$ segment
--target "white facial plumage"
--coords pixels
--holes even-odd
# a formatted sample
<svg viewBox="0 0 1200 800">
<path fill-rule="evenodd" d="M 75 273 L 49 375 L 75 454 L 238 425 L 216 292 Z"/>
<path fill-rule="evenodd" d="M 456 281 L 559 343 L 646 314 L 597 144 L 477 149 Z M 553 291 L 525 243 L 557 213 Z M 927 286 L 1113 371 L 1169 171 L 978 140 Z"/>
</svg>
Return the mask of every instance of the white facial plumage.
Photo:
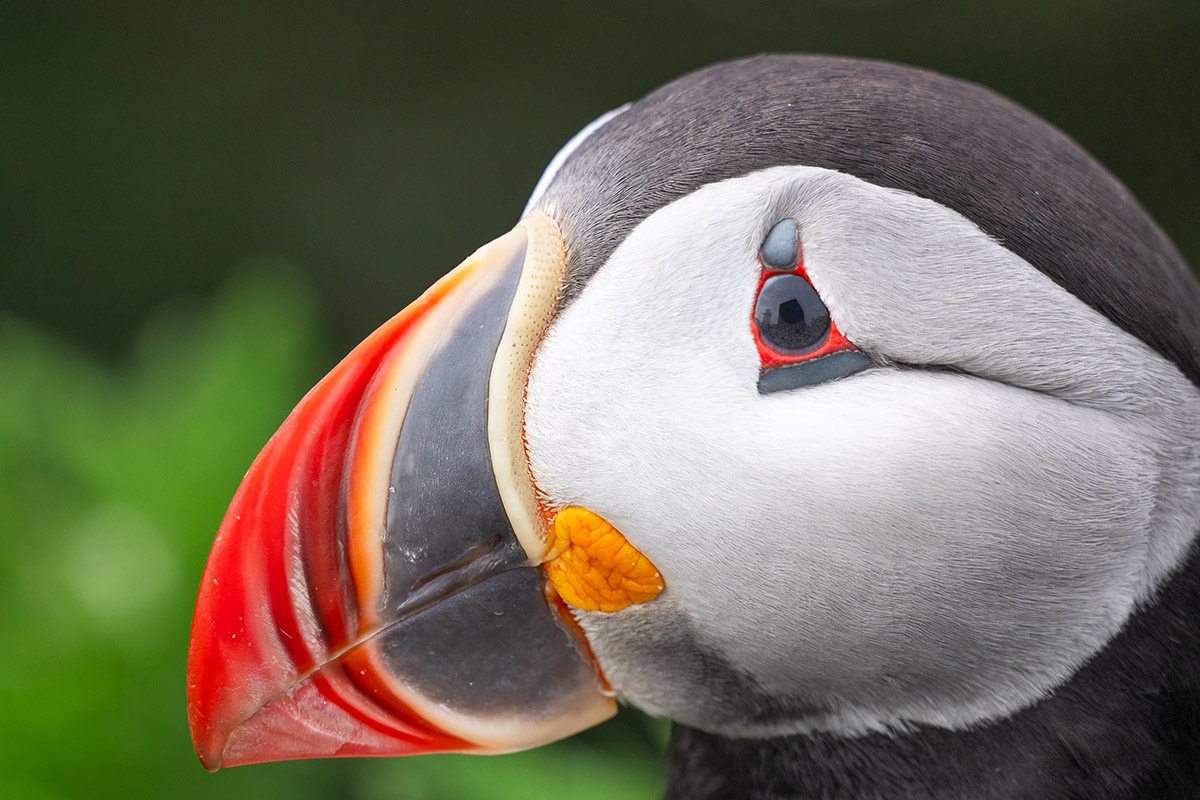
<svg viewBox="0 0 1200 800">
<path fill-rule="evenodd" d="M 608 519 L 662 571 L 667 589 L 655 600 L 614 613 L 577 614 L 607 678 L 622 697 L 644 709 L 693 726 L 736 736 L 824 730 L 850 733 L 923 724 L 959 727 L 1009 714 L 1047 694 L 1104 645 L 1179 562 L 1199 524 L 1200 456 L 1188 435 L 1200 422 L 1200 393 L 1174 366 L 979 230 L 973 223 L 936 202 L 821 168 L 777 167 L 700 188 L 645 218 L 555 320 L 536 357 L 527 387 L 526 436 L 534 481 L 555 505 L 583 505 Z M 798 224 L 804 266 L 842 332 L 876 361 L 876 367 L 829 383 L 766 394 L 757 391 L 760 364 L 750 325 L 760 270 L 755 254 L 772 225 L 789 216 Z M 724 691 L 698 691 L 719 672 Z"/>
</svg>

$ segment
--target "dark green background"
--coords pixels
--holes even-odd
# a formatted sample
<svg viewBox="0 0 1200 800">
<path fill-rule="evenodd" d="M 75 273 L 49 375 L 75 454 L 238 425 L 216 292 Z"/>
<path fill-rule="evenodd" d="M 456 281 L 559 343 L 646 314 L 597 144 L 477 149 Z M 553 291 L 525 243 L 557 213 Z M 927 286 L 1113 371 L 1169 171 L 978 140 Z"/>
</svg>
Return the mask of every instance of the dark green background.
<svg viewBox="0 0 1200 800">
<path fill-rule="evenodd" d="M 246 465 L 301 393 L 352 345 L 470 252 L 512 225 L 546 161 L 579 126 L 682 72 L 720 59 L 766 51 L 828 52 L 885 58 L 929 67 L 997 88 L 1065 129 L 1124 180 L 1194 264 L 1200 262 L 1200 4 L 1193 0 L 1014 0 L 1003 2 L 860 0 L 559 3 L 5 3 L 0 6 L 0 653 L 0 796 L 42 798 L 93 796 L 486 797 L 652 797 L 663 728 L 632 714 L 585 737 L 520 756 L 295 763 L 203 773 L 189 749 L 183 705 L 183 670 L 191 601 L 212 533 Z"/>
</svg>

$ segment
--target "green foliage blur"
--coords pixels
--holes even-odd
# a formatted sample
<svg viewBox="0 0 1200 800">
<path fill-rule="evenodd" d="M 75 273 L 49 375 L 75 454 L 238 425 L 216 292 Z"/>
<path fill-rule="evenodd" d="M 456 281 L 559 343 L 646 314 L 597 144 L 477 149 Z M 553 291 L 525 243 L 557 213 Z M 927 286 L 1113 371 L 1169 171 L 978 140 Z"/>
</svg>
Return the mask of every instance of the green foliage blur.
<svg viewBox="0 0 1200 800">
<path fill-rule="evenodd" d="M 0 318 L 0 528 L 10 532 L 0 549 L 0 798 L 154 797 L 433 798 L 437 800 L 544 797 L 557 785 L 571 786 L 571 798 L 652 798 L 658 791 L 663 728 L 631 714 L 587 736 L 519 755 L 492 757 L 442 756 L 389 760 L 294 762 L 204 773 L 191 750 L 184 708 L 184 673 L 192 601 L 212 536 L 245 466 L 317 375 L 314 298 L 294 271 L 276 262 L 244 264 L 210 306 L 171 304 L 145 322 L 129 359 L 103 365 L 54 337 L 12 317 Z"/>
</svg>

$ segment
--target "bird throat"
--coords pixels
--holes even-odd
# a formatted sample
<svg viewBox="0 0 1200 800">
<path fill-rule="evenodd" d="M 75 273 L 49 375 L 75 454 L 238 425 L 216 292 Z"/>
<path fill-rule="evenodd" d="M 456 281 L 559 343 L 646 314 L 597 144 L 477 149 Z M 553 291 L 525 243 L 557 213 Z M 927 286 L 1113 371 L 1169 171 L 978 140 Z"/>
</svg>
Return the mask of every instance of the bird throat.
<svg viewBox="0 0 1200 800">
<path fill-rule="evenodd" d="M 963 731 L 926 727 L 901 732 L 845 737 L 825 733 L 758 739 L 735 739 L 677 725 L 671 737 L 667 800 L 752 797 L 917 800 L 1062 800 L 1085 797 L 1095 800 L 1179 800 L 1200 796 L 1200 633 L 1195 622 L 1200 605 L 1200 553 L 1195 549 L 1181 570 L 1161 588 L 1157 601 L 1131 617 L 1124 630 L 1073 678 L 1042 701 L 1007 718 L 979 728 Z"/>
</svg>

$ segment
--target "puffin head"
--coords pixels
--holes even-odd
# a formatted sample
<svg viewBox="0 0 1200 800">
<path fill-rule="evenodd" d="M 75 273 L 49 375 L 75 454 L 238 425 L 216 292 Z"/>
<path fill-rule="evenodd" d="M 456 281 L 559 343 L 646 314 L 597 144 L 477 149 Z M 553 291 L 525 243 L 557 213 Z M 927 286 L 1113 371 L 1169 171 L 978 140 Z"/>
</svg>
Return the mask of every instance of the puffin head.
<svg viewBox="0 0 1200 800">
<path fill-rule="evenodd" d="M 743 738 L 819 733 L 848 737 L 925 725 L 958 731 L 1002 720 L 1048 697 L 1106 647 L 1184 562 L 1200 522 L 1200 334 L 1194 314 L 1200 291 L 1173 247 L 1126 190 L 1067 137 L 1023 109 L 977 86 L 894 64 L 821 57 L 767 56 L 717 65 L 683 77 L 587 126 L 553 159 L 516 228 L 477 252 L 359 346 L 301 401 L 250 468 L 220 529 L 200 587 L 190 646 L 188 704 L 194 743 L 206 767 L 313 756 L 512 751 L 565 736 L 612 715 L 615 698 L 705 732 Z"/>
</svg>

